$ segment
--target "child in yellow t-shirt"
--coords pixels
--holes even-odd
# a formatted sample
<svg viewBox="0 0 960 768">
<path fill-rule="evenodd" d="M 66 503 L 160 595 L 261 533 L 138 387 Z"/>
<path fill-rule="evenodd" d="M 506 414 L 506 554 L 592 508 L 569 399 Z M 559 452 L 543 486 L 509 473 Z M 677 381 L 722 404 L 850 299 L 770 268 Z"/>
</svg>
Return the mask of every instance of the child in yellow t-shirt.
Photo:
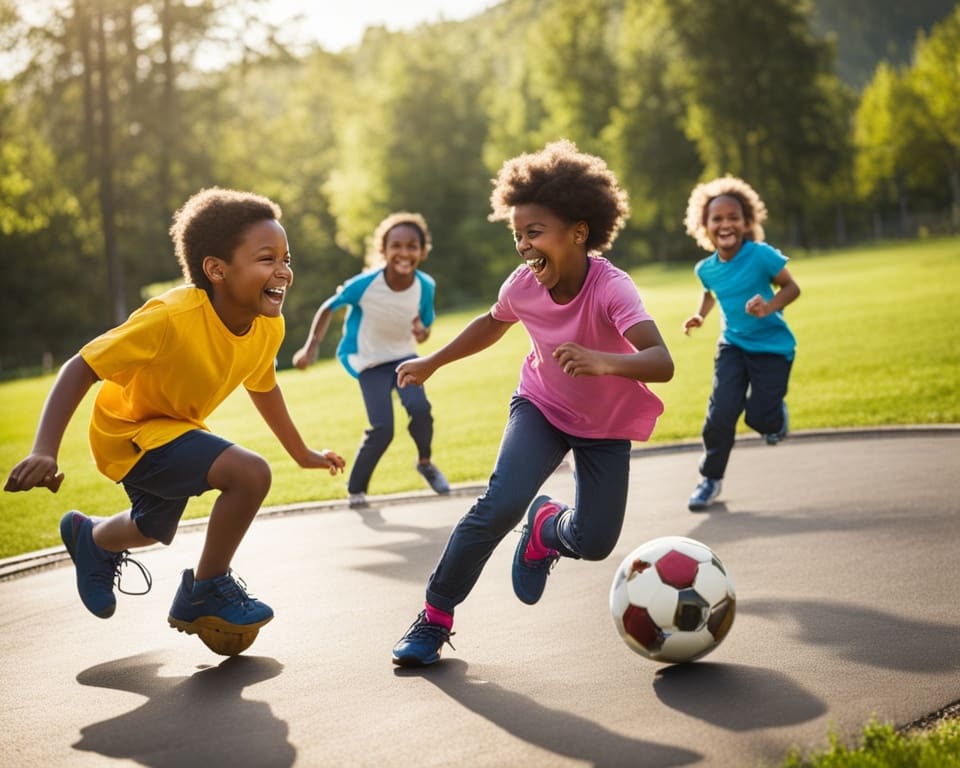
<svg viewBox="0 0 960 768">
<path fill-rule="evenodd" d="M 260 413 L 292 458 L 303 468 L 327 468 L 332 475 L 342 471 L 345 461 L 333 451 L 309 449 L 293 423 L 275 376 L 275 359 L 285 331 L 281 307 L 293 279 L 289 248 L 278 205 L 266 198 L 246 192 L 213 188 L 196 193 L 174 216 L 170 232 L 186 283 L 148 301 L 120 325 L 88 343 L 63 366 L 44 405 L 32 452 L 11 470 L 4 490 L 21 492 L 39 486 L 59 488 L 57 455 L 66 426 L 89 389 L 102 379 L 90 421 L 89 441 L 97 467 L 110 479 L 124 484 L 132 509 L 97 520 L 72 510 L 60 522 L 60 535 L 75 564 L 78 590 L 86 608 L 103 619 L 115 612 L 114 584 L 129 549 L 172 541 L 188 499 L 213 488 L 220 492 L 211 513 L 205 542 L 196 568 L 185 570 L 167 620 L 173 628 L 201 636 L 213 649 L 238 647 L 229 636 L 251 636 L 274 616 L 271 607 L 249 595 L 230 569 L 232 558 L 270 487 L 271 469 L 262 457 L 209 432 L 204 419 L 242 383 Z"/>
</svg>

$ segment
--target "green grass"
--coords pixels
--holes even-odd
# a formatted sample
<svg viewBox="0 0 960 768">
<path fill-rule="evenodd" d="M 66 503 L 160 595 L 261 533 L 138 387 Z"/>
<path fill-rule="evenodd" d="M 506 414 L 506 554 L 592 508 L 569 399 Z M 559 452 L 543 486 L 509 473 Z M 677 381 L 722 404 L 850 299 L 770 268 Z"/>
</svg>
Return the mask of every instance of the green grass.
<svg viewBox="0 0 960 768">
<path fill-rule="evenodd" d="M 869 723 L 864 729 L 860 744 L 851 747 L 843 744 L 835 734 L 831 734 L 829 748 L 823 751 L 804 756 L 798 751 L 792 751 L 781 764 L 781 768 L 957 768 L 960 764 L 960 720 L 953 719 L 944 722 L 932 730 L 900 735 L 890 724 Z"/>
<path fill-rule="evenodd" d="M 952 313 L 954 286 L 960 283 L 960 237 L 816 254 L 795 254 L 790 266 L 804 293 L 786 313 L 799 341 L 789 397 L 793 430 L 881 425 L 960 422 L 957 373 L 960 369 L 960 336 Z M 492 465 L 521 360 L 529 344 L 519 325 L 492 349 L 439 370 L 426 386 L 434 408 L 436 431 L 434 457 L 452 482 L 485 482 Z M 712 360 L 718 329 L 716 312 L 691 338 L 681 334 L 681 322 L 697 308 L 699 290 L 690 266 L 641 268 L 633 273 L 648 308 L 657 321 L 677 365 L 673 382 L 653 386 L 667 406 L 652 442 L 697 441 L 711 383 Z M 91 514 L 108 515 L 128 505 L 122 487 L 106 481 L 94 468 L 85 439 L 93 392 L 88 394 L 65 434 L 59 459 L 67 480 L 57 496 L 43 489 L 0 496 L 0 558 L 59 544 L 56 522 L 65 509 L 77 508 Z M 278 377 L 292 414 L 309 445 L 337 450 L 351 463 L 366 422 L 357 384 L 330 358 L 303 372 L 285 369 Z M 208 422 L 211 429 L 264 455 L 273 465 L 274 480 L 267 506 L 344 497 L 345 478 L 300 469 L 287 457 L 242 390 L 229 398 Z M 29 451 L 40 410 L 54 377 L 48 376 L 0 383 L 0 464 L 4 474 Z M 412 468 L 416 452 L 404 429 L 405 417 L 397 405 L 397 436 L 375 473 L 370 492 L 378 495 L 426 487 Z M 441 313 L 426 351 L 437 347 L 455 335 L 469 319 L 487 308 L 485 303 L 464 311 Z M 191 501 L 185 517 L 206 516 L 215 496 L 209 494 Z"/>
</svg>

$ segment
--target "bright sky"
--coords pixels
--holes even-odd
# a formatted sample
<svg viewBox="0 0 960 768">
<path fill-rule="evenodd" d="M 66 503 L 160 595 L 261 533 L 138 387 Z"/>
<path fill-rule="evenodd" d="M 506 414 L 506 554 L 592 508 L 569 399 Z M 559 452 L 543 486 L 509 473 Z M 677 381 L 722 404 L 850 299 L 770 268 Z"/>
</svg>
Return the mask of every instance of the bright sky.
<svg viewBox="0 0 960 768">
<path fill-rule="evenodd" d="M 392 31 L 410 29 L 422 23 L 463 20 L 497 4 L 503 0 L 342 0 L 323 2 L 315 0 L 265 0 L 262 6 L 262 16 L 281 26 L 281 41 L 294 45 L 318 43 L 328 51 L 338 51 L 359 43 L 366 28 L 370 26 L 383 26 Z M 39 24 L 48 17 L 52 9 L 69 6 L 68 0 L 18 0 L 18 9 L 29 23 Z M 23 52 L 0 50 L 0 78 L 12 75 L 23 63 Z M 295 22 L 297 16 L 303 17 Z"/>
<path fill-rule="evenodd" d="M 326 50 L 337 51 L 359 42 L 367 26 L 384 26 L 392 31 L 412 28 L 420 24 L 443 20 L 452 21 L 469 18 L 498 3 L 501 0 L 342 0 L 331 10 L 332 3 L 321 3 L 314 0 L 268 0 L 264 7 L 276 15 L 276 20 L 289 19 L 301 13 L 304 19 L 297 32 L 308 40 L 319 42 Z"/>
</svg>

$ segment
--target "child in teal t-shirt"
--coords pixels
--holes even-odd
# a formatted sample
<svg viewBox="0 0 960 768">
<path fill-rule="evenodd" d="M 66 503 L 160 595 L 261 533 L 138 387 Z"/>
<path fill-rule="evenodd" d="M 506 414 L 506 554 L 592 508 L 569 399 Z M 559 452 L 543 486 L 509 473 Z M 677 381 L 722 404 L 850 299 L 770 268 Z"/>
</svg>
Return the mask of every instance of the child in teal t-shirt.
<svg viewBox="0 0 960 768">
<path fill-rule="evenodd" d="M 721 328 L 715 360 L 713 387 L 702 432 L 704 451 L 699 468 L 702 479 L 688 501 L 690 511 L 704 511 L 719 495 L 740 415 L 745 412 L 746 424 L 764 436 L 768 444 L 775 445 L 788 433 L 788 418 L 785 397 L 797 343 L 783 316 L 782 309 L 797 298 L 801 291 L 786 266 L 788 258 L 764 242 L 762 223 L 768 215 L 764 203 L 745 181 L 729 176 L 696 186 L 689 197 L 685 221 L 687 233 L 712 254 L 698 263 L 694 270 L 704 290 L 698 310 L 683 323 L 684 334 L 702 326 L 708 313 L 719 303 L 721 316 Z"/>
</svg>

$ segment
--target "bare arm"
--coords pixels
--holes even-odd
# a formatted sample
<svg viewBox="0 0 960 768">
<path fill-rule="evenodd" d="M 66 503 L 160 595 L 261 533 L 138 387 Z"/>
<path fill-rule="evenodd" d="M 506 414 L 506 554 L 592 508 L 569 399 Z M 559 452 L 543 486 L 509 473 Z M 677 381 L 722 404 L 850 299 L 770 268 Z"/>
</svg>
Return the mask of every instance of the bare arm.
<svg viewBox="0 0 960 768">
<path fill-rule="evenodd" d="M 30 454 L 12 469 L 5 486 L 6 491 L 25 491 L 37 486 L 45 486 L 56 492 L 63 477 L 58 471 L 57 459 L 63 435 L 75 411 L 89 390 L 99 379 L 93 370 L 78 353 L 62 367 L 46 400 L 41 415 L 33 447 Z"/>
<path fill-rule="evenodd" d="M 632 354 L 611 353 L 588 349 L 572 342 L 560 344 L 552 354 L 565 373 L 573 377 L 585 375 L 615 375 L 647 382 L 666 382 L 673 377 L 674 365 L 670 354 L 654 321 L 647 320 L 638 323 L 628 329 L 623 336 L 638 350 Z"/>
<path fill-rule="evenodd" d="M 316 358 L 319 345 L 328 331 L 332 316 L 332 312 L 325 303 L 315 314 L 306 340 L 303 346 L 294 353 L 292 360 L 294 367 L 304 371 Z"/>
<path fill-rule="evenodd" d="M 475 318 L 450 342 L 430 355 L 405 361 L 397 367 L 398 386 L 402 387 L 408 384 L 420 385 L 441 366 L 479 352 L 495 343 L 503 336 L 513 323 L 496 320 L 489 312 Z"/>
<path fill-rule="evenodd" d="M 800 289 L 787 268 L 783 268 L 773 279 L 772 283 L 778 286 L 778 290 L 768 303 L 758 294 L 746 302 L 745 311 L 757 317 L 762 318 L 781 310 L 800 296 Z"/>
<path fill-rule="evenodd" d="M 256 392 L 248 390 L 248 394 L 256 408 L 278 439 L 283 447 L 299 466 L 306 468 L 328 468 L 331 475 L 341 472 L 346 462 L 337 454 L 331 450 L 314 451 L 306 445 L 291 418 L 279 386 L 275 386 L 270 392 Z"/>
<path fill-rule="evenodd" d="M 709 291 L 705 291 L 702 295 L 699 307 L 696 313 L 685 320 L 683 327 L 684 334 L 689 335 L 691 330 L 702 326 L 705 318 L 713 308 L 716 302 L 714 295 Z"/>
</svg>

